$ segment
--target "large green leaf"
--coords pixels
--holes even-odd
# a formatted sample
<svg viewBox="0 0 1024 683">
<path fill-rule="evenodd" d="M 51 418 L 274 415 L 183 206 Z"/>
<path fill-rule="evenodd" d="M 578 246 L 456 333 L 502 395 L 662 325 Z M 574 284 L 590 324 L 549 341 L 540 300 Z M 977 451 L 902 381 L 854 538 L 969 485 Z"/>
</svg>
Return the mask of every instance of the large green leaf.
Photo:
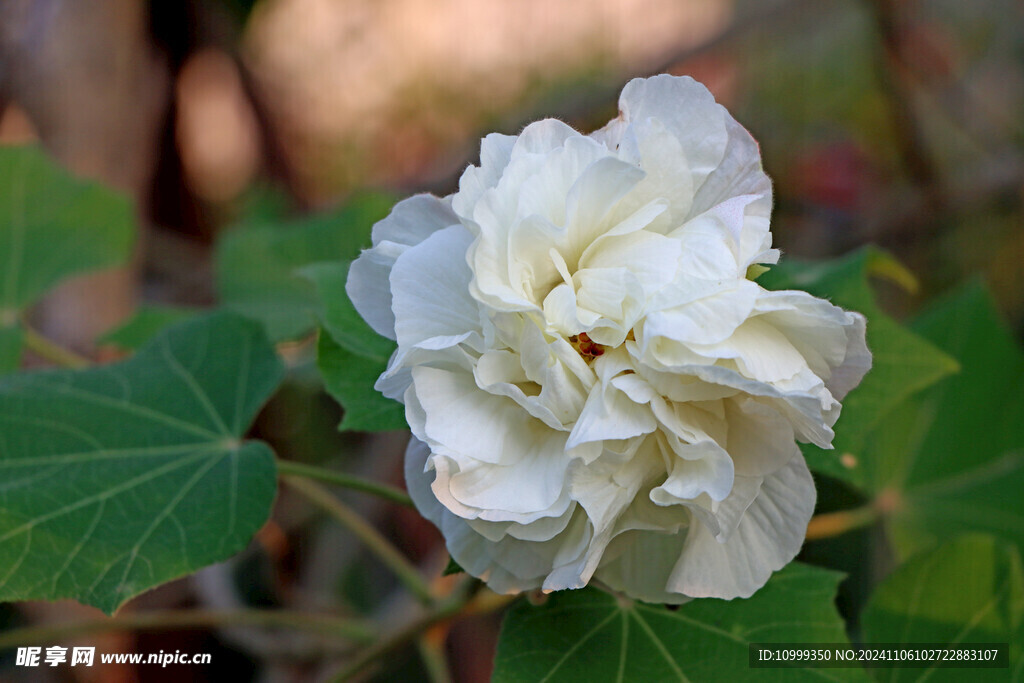
<svg viewBox="0 0 1024 683">
<path fill-rule="evenodd" d="M 882 582 L 871 598 L 862 615 L 862 632 L 864 642 L 891 643 L 895 645 L 910 643 L 1011 643 L 1011 667 L 1016 667 L 1016 681 L 1024 674 L 1020 639 L 1024 632 L 1024 576 L 1016 549 L 987 535 L 972 535 L 959 538 L 913 558 Z M 872 669 L 880 681 L 934 681 L 1007 680 L 1006 670 L 950 668 Z"/>
<path fill-rule="evenodd" d="M 989 531 L 1024 547 L 1024 379 L 1024 354 L 1000 319 L 992 299 L 982 285 L 972 284 L 939 301 L 916 321 L 912 327 L 945 351 L 960 358 L 963 372 L 931 388 L 889 415 L 867 442 L 872 455 L 868 475 L 869 487 L 889 509 L 888 523 L 898 550 L 905 555 L 954 533 L 975 530 Z"/>
<path fill-rule="evenodd" d="M 366 431 L 379 431 L 407 429 L 403 405 L 382 395 L 373 388 L 375 382 L 386 367 L 386 363 L 354 354 L 337 344 L 331 335 L 322 330 L 318 342 L 317 363 L 327 390 L 344 408 L 343 418 L 339 428 L 343 430 Z"/>
<path fill-rule="evenodd" d="M 19 366 L 22 353 L 22 340 L 23 332 L 21 328 L 15 323 L 6 326 L 0 322 L 0 375 L 16 370 Z"/>
<path fill-rule="evenodd" d="M 856 466 L 841 467 L 835 456 L 812 447 L 804 448 L 813 467 L 857 485 L 883 513 L 898 554 L 903 557 L 957 532 L 988 531 L 1024 546 L 1024 425 L 1024 354 L 1000 319 L 994 303 L 982 285 L 974 283 L 935 303 L 904 331 L 874 305 L 866 276 L 873 274 L 906 280 L 895 262 L 876 251 L 866 250 L 833 264 L 821 264 L 772 270 L 773 285 L 805 288 L 819 296 L 829 295 L 839 305 L 862 310 L 868 317 L 869 344 L 875 355 L 875 366 L 844 403 L 843 415 L 836 427 L 836 450 L 854 455 Z M 960 372 L 944 378 L 954 366 L 954 357 L 959 362 Z"/>
<path fill-rule="evenodd" d="M 303 274 L 313 282 L 323 303 L 321 336 L 319 340 L 317 363 L 328 391 L 345 409 L 340 430 L 374 431 L 406 429 L 403 405 L 386 398 L 374 389 L 374 383 L 387 366 L 387 362 L 396 347 L 395 342 L 380 336 L 372 330 L 356 311 L 345 292 L 349 262 L 315 264 L 303 270 Z"/>
<path fill-rule="evenodd" d="M 196 310 L 187 308 L 156 305 L 144 305 L 137 310 L 133 316 L 97 339 L 97 344 L 114 346 L 125 351 L 135 351 L 147 343 L 159 333 L 172 325 L 180 322 L 196 314 Z"/>
<path fill-rule="evenodd" d="M 77 179 L 56 166 L 38 149 L 31 147 L 0 147 L 0 291 L 0 310 L 21 310 L 60 280 L 77 272 L 113 266 L 127 259 L 134 236 L 132 210 L 127 198 L 95 183 Z"/>
<path fill-rule="evenodd" d="M 289 223 L 260 223 L 240 226 L 226 233 L 216 247 L 217 289 L 224 305 L 264 324 L 271 339 L 277 341 L 305 336 L 314 330 L 320 308 L 313 285 L 296 271 L 305 266 L 319 262 L 353 259 L 362 247 L 369 246 L 371 226 L 386 214 L 392 202 L 389 198 L 379 195 L 367 195 L 351 202 L 337 212 L 319 215 Z"/>
<path fill-rule="evenodd" d="M 319 298 L 323 302 L 322 321 L 323 329 L 328 332 L 336 343 L 351 353 L 382 363 L 386 363 L 396 348 L 396 343 L 379 335 L 369 327 L 356 310 L 345 292 L 345 287 L 350 263 L 346 262 L 322 263 L 311 266 L 302 271 L 315 285 Z"/>
<path fill-rule="evenodd" d="M 108 267 L 124 262 L 130 254 L 134 235 L 132 206 L 127 198 L 95 183 L 75 178 L 51 162 L 43 152 L 33 147 L 0 147 L 0 372 L 15 368 L 21 353 L 21 335 L 16 322 L 19 314 L 59 281 L 81 272 Z"/>
<path fill-rule="evenodd" d="M 914 278 L 890 256 L 874 248 L 864 248 L 838 260 L 818 263 L 802 263 L 798 261 L 785 261 L 762 276 L 758 282 L 770 289 L 799 289 L 830 300 L 838 306 L 864 314 L 868 320 L 867 341 L 873 356 L 873 366 L 860 385 L 844 399 L 841 417 L 835 428 L 834 451 L 824 451 L 813 446 L 805 446 L 804 451 L 812 468 L 863 487 L 874 456 L 865 450 L 865 440 L 878 423 L 909 397 L 956 371 L 958 366 L 955 360 L 928 341 L 899 325 L 877 305 L 870 281 L 871 276 L 886 278 L 904 286 L 911 286 Z M 849 454 L 845 465 L 841 464 L 839 454 Z"/>
<path fill-rule="evenodd" d="M 0 382 L 0 600 L 73 598 L 111 612 L 128 599 L 156 585 L 224 559 L 243 549 L 267 518 L 275 491 L 276 470 L 272 451 L 265 443 L 241 440 L 252 418 L 280 381 L 283 369 L 258 324 L 223 312 L 184 323 L 163 333 L 127 362 L 80 371 L 53 371 L 13 375 Z"/>
<path fill-rule="evenodd" d="M 937 302 L 912 323 L 913 329 L 962 362 L 963 372 L 945 381 L 926 394 L 926 402 L 935 413 L 935 418 L 922 445 L 925 452 L 944 452 L 961 455 L 973 451 L 993 456 L 1024 449 L 1024 353 L 1003 321 L 989 292 L 979 281 L 968 285 Z M 912 482 L 924 477 L 943 477 L 958 473 L 962 463 L 951 457 L 924 464 L 907 474 Z M 1024 453 L 1018 453 L 1020 460 L 1024 460 Z"/>
<path fill-rule="evenodd" d="M 698 599 L 681 606 L 678 610 L 621 599 L 594 589 L 554 593 L 540 608 L 521 602 L 506 615 L 499 642 L 493 679 L 496 683 L 545 682 L 706 681 L 866 680 L 861 669 L 750 669 L 748 662 L 748 645 L 753 642 L 847 642 L 843 623 L 833 604 L 841 574 L 795 563 L 775 574 L 765 586 L 748 600 Z"/>
</svg>

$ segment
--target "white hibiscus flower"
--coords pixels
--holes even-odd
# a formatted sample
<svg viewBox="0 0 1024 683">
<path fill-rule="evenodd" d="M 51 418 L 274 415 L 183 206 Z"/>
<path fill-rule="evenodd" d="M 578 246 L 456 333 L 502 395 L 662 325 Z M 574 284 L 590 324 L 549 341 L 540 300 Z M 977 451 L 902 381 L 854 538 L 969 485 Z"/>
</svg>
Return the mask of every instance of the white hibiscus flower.
<svg viewBox="0 0 1024 683">
<path fill-rule="evenodd" d="M 346 290 L 357 309 L 376 331 L 399 344 L 376 388 L 403 403 L 413 436 L 406 455 L 408 488 L 419 510 L 442 530 L 454 560 L 499 592 L 580 588 L 594 578 L 639 600 L 679 603 L 691 597 L 748 597 L 797 554 L 816 501 L 814 486 L 796 440 L 830 448 L 841 399 L 870 368 L 863 318 L 799 291 L 767 291 L 746 276 L 779 259 L 770 235 L 771 184 L 762 171 L 757 144 L 702 86 L 689 78 L 660 76 L 630 81 L 620 97 L 620 116 L 589 137 L 554 119 L 532 123 L 518 136 L 491 134 L 482 141 L 480 166 L 466 169 L 456 193 L 442 199 L 422 194 L 400 202 L 373 230 L 373 245 L 352 264 Z"/>
</svg>

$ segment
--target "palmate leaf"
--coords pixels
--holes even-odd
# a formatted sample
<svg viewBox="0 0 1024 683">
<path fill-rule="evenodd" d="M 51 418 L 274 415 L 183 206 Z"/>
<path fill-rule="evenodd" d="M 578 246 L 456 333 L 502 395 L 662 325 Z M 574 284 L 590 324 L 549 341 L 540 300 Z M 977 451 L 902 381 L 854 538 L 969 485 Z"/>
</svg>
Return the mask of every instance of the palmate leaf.
<svg viewBox="0 0 1024 683">
<path fill-rule="evenodd" d="M 356 355 L 385 365 L 397 346 L 395 342 L 379 335 L 369 327 L 356 310 L 346 294 L 345 289 L 350 263 L 346 262 L 314 264 L 301 272 L 314 283 L 319 297 L 323 301 L 322 324 L 323 328 L 340 347 Z"/>
<path fill-rule="evenodd" d="M 836 426 L 835 451 L 854 455 L 854 467 L 841 466 L 835 454 L 809 446 L 804 449 L 811 467 L 854 484 L 882 510 L 897 553 L 903 558 L 957 532 L 987 531 L 1024 546 L 1024 432 L 1024 354 L 1003 323 L 989 294 L 979 282 L 970 285 L 933 304 L 905 330 L 879 311 L 872 300 L 867 275 L 873 274 L 904 282 L 907 277 L 894 261 L 874 250 L 865 250 L 838 262 L 772 269 L 773 286 L 802 287 L 819 296 L 829 296 L 837 304 L 864 312 L 868 317 L 868 339 L 875 358 L 874 367 L 844 402 L 843 414 Z"/>
<path fill-rule="evenodd" d="M 16 370 L 19 366 L 22 353 L 23 340 L 22 342 L 23 332 L 16 322 L 12 322 L 10 325 L 4 326 L 0 323 L 0 375 Z"/>
<path fill-rule="evenodd" d="M 833 604 L 841 574 L 795 563 L 776 573 L 752 598 L 732 600 L 701 599 L 682 605 L 678 610 L 620 599 L 592 588 L 554 593 L 544 605 L 537 607 L 521 602 L 507 613 L 502 629 L 494 668 L 494 683 L 544 682 L 591 683 L 646 681 L 776 681 L 867 680 L 861 669 L 750 669 L 748 662 L 748 645 L 753 642 L 848 642 L 842 621 Z"/>
<path fill-rule="evenodd" d="M 325 389 L 345 408 L 339 429 L 372 432 L 406 429 L 407 425 L 403 405 L 382 395 L 373 388 L 375 381 L 386 368 L 386 363 L 354 354 L 339 345 L 326 330 L 322 330 L 318 341 L 317 364 L 324 380 Z"/>
<path fill-rule="evenodd" d="M 345 292 L 349 262 L 316 264 L 303 270 L 303 274 L 313 282 L 323 303 L 322 328 L 318 345 L 317 364 L 328 392 L 343 406 L 345 411 L 339 428 L 343 430 L 382 431 L 405 429 L 404 406 L 385 397 L 374 389 L 374 383 L 386 368 L 388 359 L 396 347 L 395 342 L 380 336 L 372 330 L 356 311 Z"/>
<path fill-rule="evenodd" d="M 217 291 L 224 306 L 263 323 L 272 341 L 299 338 L 315 330 L 319 309 L 319 303 L 312 284 L 297 272 L 303 267 L 315 263 L 355 258 L 362 247 L 369 246 L 371 226 L 386 214 L 392 203 L 390 198 L 380 195 L 367 195 L 353 200 L 338 211 L 285 223 L 255 223 L 238 226 L 227 232 L 216 246 Z"/>
<path fill-rule="evenodd" d="M 1024 547 L 1024 420 L 1024 354 L 1000 319 L 993 300 L 982 285 L 974 283 L 938 302 L 913 323 L 914 329 L 962 362 L 962 372 L 931 388 L 887 417 L 866 444 L 872 455 L 866 473 L 868 487 L 888 509 L 887 523 L 897 550 L 904 556 L 958 532 L 987 531 Z"/>
<path fill-rule="evenodd" d="M 867 343 L 873 355 L 873 366 L 859 386 L 844 399 L 841 417 L 835 427 L 834 451 L 825 451 L 813 446 L 802 447 L 811 468 L 862 487 L 866 486 L 873 455 L 865 450 L 865 440 L 880 421 L 911 396 L 958 370 L 957 361 L 932 343 L 900 325 L 880 309 L 876 302 L 869 278 L 873 276 L 884 278 L 906 287 L 913 286 L 913 277 L 889 255 L 869 246 L 837 260 L 817 263 L 785 261 L 762 276 L 757 282 L 770 289 L 799 289 L 829 300 L 838 306 L 864 314 L 867 319 Z M 841 465 L 840 454 L 850 454 L 849 466 Z"/>
<path fill-rule="evenodd" d="M 13 375 L 0 381 L 0 600 L 72 598 L 111 612 L 137 593 L 238 553 L 267 519 L 275 493 L 276 471 L 272 450 L 262 442 L 240 440 L 257 411 L 277 386 L 284 370 L 257 323 L 221 312 L 192 320 L 164 332 L 127 362 L 80 371 L 51 371 Z"/>
<path fill-rule="evenodd" d="M 132 206 L 127 198 L 95 183 L 75 178 L 51 162 L 42 151 L 33 147 L 0 147 L 0 373 L 15 369 L 21 354 L 21 333 L 17 323 L 18 315 L 55 284 L 68 277 L 86 271 L 108 267 L 124 262 L 129 256 L 134 236 Z"/>
<path fill-rule="evenodd" d="M 95 183 L 77 179 L 55 165 L 39 149 L 32 147 L 0 147 L 0 296 L 0 310 L 20 310 L 60 280 L 77 272 L 114 265 L 127 258 L 134 236 L 131 204 L 127 198 Z"/>
<path fill-rule="evenodd" d="M 912 558 L 879 585 L 862 614 L 862 631 L 865 642 L 892 643 L 894 648 L 907 643 L 967 644 L 972 643 L 1010 643 L 1010 677 L 1005 669 L 923 668 L 871 669 L 874 678 L 887 682 L 1020 680 L 1024 672 L 1021 637 L 1024 633 L 1024 577 L 1019 554 L 1015 548 L 988 535 L 975 534 L 961 537 Z"/>
<path fill-rule="evenodd" d="M 198 313 L 197 309 L 156 305 L 143 305 L 126 321 L 107 332 L 96 340 L 96 344 L 113 346 L 124 351 L 136 351 L 165 329 Z"/>
</svg>

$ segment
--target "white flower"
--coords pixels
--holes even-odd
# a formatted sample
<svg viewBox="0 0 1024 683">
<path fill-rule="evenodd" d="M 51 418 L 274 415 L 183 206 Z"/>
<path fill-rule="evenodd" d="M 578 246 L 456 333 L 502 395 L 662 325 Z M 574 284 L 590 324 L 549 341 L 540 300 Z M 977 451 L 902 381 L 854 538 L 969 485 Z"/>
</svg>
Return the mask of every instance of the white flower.
<svg viewBox="0 0 1024 683">
<path fill-rule="evenodd" d="M 373 329 L 399 343 L 377 389 L 403 402 L 414 437 L 407 450 L 406 477 L 416 507 L 442 530 L 452 557 L 499 592 L 580 588 L 593 578 L 640 600 L 679 603 L 690 597 L 748 597 L 797 554 L 816 501 L 814 486 L 796 440 L 829 448 L 841 400 L 870 367 L 863 318 L 799 291 L 767 291 L 747 277 L 750 268 L 778 261 L 769 230 L 771 187 L 752 137 L 693 79 L 662 76 L 631 81 L 620 96 L 620 116 L 589 137 L 554 119 L 532 123 L 519 136 L 489 135 L 482 141 L 480 166 L 466 169 L 456 193 L 442 199 L 422 194 L 400 202 L 373 230 L 373 246 L 351 266 L 346 292 Z"/>
</svg>

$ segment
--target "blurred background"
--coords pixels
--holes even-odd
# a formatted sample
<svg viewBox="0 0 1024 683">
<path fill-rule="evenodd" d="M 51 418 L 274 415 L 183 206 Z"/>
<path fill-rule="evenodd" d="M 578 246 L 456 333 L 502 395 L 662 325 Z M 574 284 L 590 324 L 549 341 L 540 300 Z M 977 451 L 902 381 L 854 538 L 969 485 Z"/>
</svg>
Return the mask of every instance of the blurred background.
<svg viewBox="0 0 1024 683">
<path fill-rule="evenodd" d="M 882 287 L 882 303 L 897 316 L 972 276 L 985 278 L 1018 336 L 1024 328 L 1024 7 L 1018 0 L 549 0 L 184 0 L 175 3 L 135 0 L 3 0 L 0 4 L 0 144 L 37 142 L 73 171 L 113 186 L 134 197 L 142 232 L 132 266 L 65 284 L 33 313 L 39 327 L 71 347 L 114 358 L 117 350 L 93 348 L 95 339 L 131 314 L 142 302 L 193 307 L 217 303 L 214 249 L 230 226 L 271 216 L 296 218 L 367 196 L 397 198 L 419 190 L 449 194 L 487 132 L 515 133 L 533 119 L 556 116 L 588 132 L 615 116 L 617 94 L 628 79 L 660 72 L 687 74 L 703 82 L 760 143 L 765 167 L 775 184 L 774 242 L 790 257 L 831 257 L 870 241 L 894 253 L 919 278 L 916 292 Z M 247 554 L 139 598 L 127 610 L 194 605 L 221 607 L 246 604 L 378 614 L 403 609 L 353 540 L 283 495 L 274 518 Z M 309 343 L 290 346 L 291 380 L 263 413 L 255 429 L 285 457 L 334 463 L 399 484 L 403 434 L 367 438 L 336 433 L 339 409 L 323 393 L 309 364 Z M 314 680 L 331 648 L 247 629 L 102 635 L 106 651 L 214 651 L 214 667 L 186 671 L 195 680 L 219 680 L 225 675 L 258 681 Z M 451 656 L 455 681 L 486 681 L 499 622 L 494 614 L 465 620 L 435 636 Z M 410 513 L 356 496 L 351 500 L 426 567 L 446 559 L 433 528 Z M 4 624 L 46 623 L 95 614 L 91 609 L 63 603 L 2 608 Z M 137 670 L 126 665 L 106 670 L 64 668 L 53 680 L 181 680 L 182 670 Z M 378 680 L 420 680 L 422 660 L 414 651 L 398 656 Z M 0 678 L 39 680 L 40 669 L 27 678 L 2 660 Z"/>
</svg>

